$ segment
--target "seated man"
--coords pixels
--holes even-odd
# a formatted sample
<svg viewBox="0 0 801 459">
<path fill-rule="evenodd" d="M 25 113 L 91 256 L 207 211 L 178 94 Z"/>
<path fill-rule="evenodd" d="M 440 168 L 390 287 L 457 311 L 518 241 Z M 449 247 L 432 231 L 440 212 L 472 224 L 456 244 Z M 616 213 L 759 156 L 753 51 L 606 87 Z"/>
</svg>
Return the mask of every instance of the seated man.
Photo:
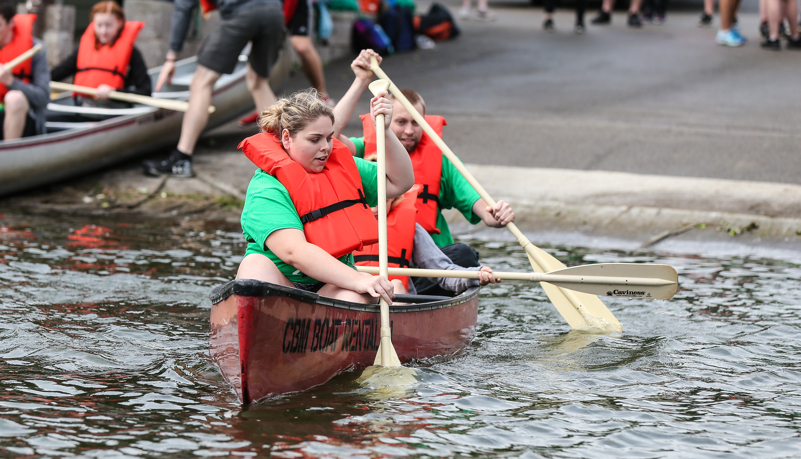
<svg viewBox="0 0 801 459">
<path fill-rule="evenodd" d="M 0 95 L 3 105 L 0 116 L 3 125 L 2 140 L 10 140 L 46 133 L 46 109 L 50 92 L 50 70 L 45 50 L 43 49 L 31 58 L 11 69 L 5 68 L 5 64 L 27 51 L 37 44 L 44 44 L 32 35 L 33 25 L 37 15 L 15 15 L 16 4 L 8 0 L 0 0 Z"/>
<path fill-rule="evenodd" d="M 454 264 L 466 267 L 479 267 L 477 252 L 465 244 L 454 244 L 447 222 L 440 210 L 454 208 L 459 210 L 472 225 L 482 222 L 491 227 L 502 227 L 514 220 L 514 213 L 509 204 L 499 200 L 494 208 L 489 207 L 467 181 L 427 136 L 400 102 L 391 97 L 393 101 L 393 115 L 390 128 L 410 155 L 414 169 L 415 181 L 421 188 L 417 201 L 417 221 L 431 236 L 435 243 Z M 374 53 L 369 50 L 363 52 L 350 64 L 357 78 L 336 107 L 335 133 L 342 142 L 349 147 L 355 156 L 368 157 L 374 153 L 376 148 L 374 129 L 368 126 L 369 117 L 362 117 L 364 138 L 349 138 L 341 134 L 351 115 L 359 98 L 375 76 L 370 69 L 370 58 Z M 404 95 L 421 114 L 425 115 L 425 103 L 422 97 L 414 91 L 403 90 Z M 426 115 L 426 120 L 441 136 L 442 128 L 446 123 L 443 117 Z M 415 280 L 418 292 L 423 292 L 434 285 L 430 279 L 420 278 Z"/>
</svg>

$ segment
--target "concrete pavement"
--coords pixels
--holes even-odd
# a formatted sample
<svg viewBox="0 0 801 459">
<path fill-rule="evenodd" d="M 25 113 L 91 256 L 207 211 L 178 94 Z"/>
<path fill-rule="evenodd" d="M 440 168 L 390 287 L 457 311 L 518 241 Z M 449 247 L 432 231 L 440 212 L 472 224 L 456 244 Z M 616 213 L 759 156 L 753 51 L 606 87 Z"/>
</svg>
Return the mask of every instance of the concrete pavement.
<svg viewBox="0 0 801 459">
<path fill-rule="evenodd" d="M 383 67 L 399 86 L 416 88 L 425 97 L 430 113 L 442 114 L 449 120 L 445 139 L 495 199 L 510 200 L 517 212 L 519 226 L 541 243 L 567 232 L 624 239 L 635 245 L 666 242 L 659 237 L 777 244 L 795 248 L 801 240 L 801 183 L 798 157 L 801 92 L 797 91 L 801 52 L 765 52 L 758 47 L 756 14 L 740 13 L 741 30 L 752 39 L 744 49 L 725 49 L 714 44 L 714 30 L 696 27 L 697 12 L 670 12 L 667 25 L 648 25 L 642 30 L 629 29 L 621 12 L 608 27 L 589 26 L 586 36 L 572 34 L 572 12 L 559 10 L 556 17 L 557 33 L 541 31 L 542 11 L 524 2 L 493 4 L 499 20 L 492 23 L 462 22 L 463 36 L 434 48 L 388 57 Z M 0 208 L 79 211 L 97 214 L 138 212 L 144 214 L 202 220 L 225 218 L 234 222 L 254 166 L 234 149 L 242 138 L 257 131 L 228 125 L 204 136 L 195 156 L 198 179 L 146 179 L 135 162 L 42 191 L 1 200 Z M 330 94 L 340 98 L 352 80 L 347 61 L 338 61 L 326 67 Z M 305 79 L 297 74 L 284 90 L 288 93 L 306 86 Z M 351 120 L 346 133 L 357 136 L 361 124 Z M 368 97 L 364 95 L 356 112 L 366 111 Z M 452 0 L 448 4 L 454 12 L 458 4 Z M 459 224 L 460 230 L 476 230 Z"/>
</svg>

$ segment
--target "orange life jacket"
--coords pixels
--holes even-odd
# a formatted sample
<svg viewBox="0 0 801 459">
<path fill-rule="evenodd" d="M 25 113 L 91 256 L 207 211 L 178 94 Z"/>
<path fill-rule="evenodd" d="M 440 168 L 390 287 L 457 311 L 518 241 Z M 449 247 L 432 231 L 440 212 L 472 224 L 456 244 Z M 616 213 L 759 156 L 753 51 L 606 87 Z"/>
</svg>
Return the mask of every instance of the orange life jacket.
<svg viewBox="0 0 801 459">
<path fill-rule="evenodd" d="M 429 233 L 439 234 L 440 230 L 435 227 L 439 213 L 439 196 L 441 184 L 442 164 L 443 155 L 441 151 L 425 132 L 422 137 L 417 147 L 410 155 L 415 177 L 415 184 L 421 185 L 417 200 L 417 222 Z M 360 115 L 363 122 L 363 130 L 365 146 L 365 157 L 376 152 L 376 134 L 370 114 Z M 439 136 L 442 137 L 443 128 L 447 123 L 443 117 L 431 115 L 426 115 L 425 119 Z"/>
<path fill-rule="evenodd" d="M 334 146 L 323 171 L 319 173 L 309 173 L 301 165 L 290 158 L 279 141 L 273 134 L 261 133 L 244 139 L 238 146 L 253 163 L 265 172 L 277 178 L 288 191 L 303 224 L 306 241 L 320 247 L 337 258 L 379 241 L 376 220 L 367 204 L 357 167 L 348 147 L 334 139 Z"/>
<path fill-rule="evenodd" d="M 144 26 L 144 22 L 132 21 L 126 21 L 118 38 L 111 46 L 103 45 L 96 49 L 96 37 L 93 23 L 89 24 L 80 41 L 77 59 L 77 69 L 74 79 L 74 85 L 96 88 L 103 84 L 111 86 L 116 89 L 123 88 L 133 50 L 134 43 L 139 33 Z"/>
<path fill-rule="evenodd" d="M 14 22 L 13 35 L 12 41 L 5 46 L 0 51 L 0 62 L 7 63 L 27 51 L 33 47 L 33 25 L 37 17 L 35 14 L 18 14 L 13 17 Z M 15 67 L 12 72 L 15 77 L 27 83 L 32 82 L 32 58 L 30 58 Z M 8 90 L 6 86 L 0 83 L 0 100 L 3 100 Z"/>
<path fill-rule="evenodd" d="M 415 203 L 420 187 L 416 184 L 412 189 L 403 195 L 403 199 L 398 206 L 388 212 L 387 219 L 388 267 L 408 268 L 410 266 L 414 244 L 416 208 Z M 357 266 L 379 266 L 379 244 L 374 244 L 360 251 L 354 252 L 354 260 Z M 389 276 L 389 280 L 396 279 L 401 280 L 408 292 L 409 280 L 408 276 Z"/>
</svg>

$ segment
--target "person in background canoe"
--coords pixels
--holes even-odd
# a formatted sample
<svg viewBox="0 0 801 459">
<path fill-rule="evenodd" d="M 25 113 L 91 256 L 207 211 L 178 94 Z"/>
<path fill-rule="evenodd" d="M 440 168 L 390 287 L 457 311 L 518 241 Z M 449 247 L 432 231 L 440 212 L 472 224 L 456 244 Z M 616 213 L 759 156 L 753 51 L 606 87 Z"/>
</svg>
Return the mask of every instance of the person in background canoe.
<svg viewBox="0 0 801 459">
<path fill-rule="evenodd" d="M 410 191 L 394 199 L 387 199 L 388 267 L 479 271 L 479 279 L 443 278 L 434 278 L 435 285 L 420 294 L 435 295 L 447 295 L 458 294 L 472 287 L 502 281 L 492 276 L 492 269 L 486 266 L 465 268 L 454 264 L 436 245 L 426 230 L 415 221 L 417 210 L 415 204 L 420 187 L 416 184 Z M 357 266 L 378 266 L 378 245 L 374 244 L 354 253 L 354 260 Z M 407 293 L 418 294 L 414 282 L 409 282 L 409 276 L 389 276 L 390 281 L 394 284 L 395 293 L 403 294 Z M 372 211 L 377 217 L 377 208 L 373 207 Z"/>
<path fill-rule="evenodd" d="M 417 199 L 417 221 L 432 237 L 435 243 L 454 264 L 465 267 L 479 267 L 478 253 L 466 244 L 455 243 L 441 209 L 457 208 L 472 225 L 482 222 L 491 227 L 502 227 L 514 220 L 515 215 L 509 204 L 503 201 L 498 201 L 495 208 L 490 208 L 466 180 L 427 136 L 400 102 L 393 99 L 393 117 L 390 128 L 409 154 L 414 168 L 415 182 L 422 187 Z M 375 134 L 367 116 L 362 116 L 364 138 L 349 138 L 341 134 L 351 115 L 359 98 L 374 77 L 370 67 L 370 56 L 375 55 L 373 51 L 365 50 L 350 65 L 356 76 L 352 85 L 337 105 L 337 112 L 335 130 L 339 139 L 358 157 L 368 157 L 375 153 Z M 414 91 L 402 90 L 404 94 L 420 113 L 425 115 L 426 106 L 422 97 Z M 426 116 L 427 120 L 440 135 L 445 124 L 444 118 L 437 116 Z M 417 292 L 424 292 L 435 284 L 429 278 L 416 278 Z"/>
<path fill-rule="evenodd" d="M 390 302 L 394 295 L 392 285 L 387 279 L 357 272 L 353 268 L 352 252 L 378 241 L 376 220 L 368 207 L 377 205 L 377 164 L 353 157 L 348 149 L 334 138 L 334 112 L 311 88 L 280 100 L 262 113 L 259 123 L 263 132 L 245 139 L 239 146 L 258 168 L 249 185 L 241 218 L 244 237 L 248 242 L 246 254 L 238 269 L 237 278 L 256 279 L 319 293 L 323 296 L 364 303 L 376 302 L 379 296 Z M 386 195 L 391 198 L 401 195 L 413 185 L 414 177 L 409 155 L 388 127 L 384 134 L 386 138 Z M 382 114 L 389 120 L 392 116 L 392 105 L 385 92 L 371 99 L 371 116 Z"/>
<path fill-rule="evenodd" d="M 211 104 L 214 85 L 221 75 L 233 73 L 241 52 L 250 41 L 252 45 L 249 55 L 246 76 L 247 86 L 256 107 L 269 107 L 277 101 L 268 81 L 270 69 L 278 57 L 283 45 L 286 31 L 283 22 L 283 12 L 280 0 L 200 0 L 204 14 L 219 8 L 221 20 L 202 45 L 197 56 L 197 66 L 190 84 L 189 108 L 182 118 L 181 134 L 176 148 L 167 156 L 156 160 L 147 160 L 142 163 L 145 174 L 150 176 L 169 175 L 181 178 L 193 177 L 192 158 L 197 142 L 209 119 L 208 109 Z M 182 48 L 197 6 L 197 0 L 174 0 L 170 45 L 154 91 L 159 92 L 165 84 L 169 83 L 175 71 L 175 61 Z"/>
<path fill-rule="evenodd" d="M 122 8 L 115 1 L 103 1 L 94 5 L 90 11 L 90 23 L 81 38 L 79 46 L 52 70 L 51 77 L 55 82 L 73 76 L 75 85 L 95 88 L 99 91 L 97 97 L 75 94 L 76 105 L 93 106 L 111 108 L 131 106 L 125 102 L 108 100 L 108 96 L 111 91 L 125 92 L 147 96 L 151 96 L 151 82 L 144 59 L 134 43 L 145 23 L 134 21 L 126 21 Z"/>
<path fill-rule="evenodd" d="M 313 13 L 312 0 L 283 0 L 283 7 L 285 24 L 289 32 L 291 45 L 300 59 L 302 70 L 311 84 L 326 103 L 333 107 L 334 103 L 327 93 L 325 78 L 322 61 L 311 39 Z M 256 124 L 260 114 L 258 107 L 255 112 L 239 120 L 238 124 L 243 127 Z"/>
<path fill-rule="evenodd" d="M 2 122 L 2 140 L 11 140 L 45 133 L 46 109 L 50 94 L 50 69 L 43 43 L 32 35 L 33 24 L 37 16 L 30 14 L 16 15 L 16 3 L 6 0 L 1 0 L 0 5 L 0 62 L 7 63 L 39 43 L 43 46 L 42 50 L 29 59 L 10 70 L 0 63 L 0 99 L 4 105 L 0 112 L 0 122 Z"/>
</svg>

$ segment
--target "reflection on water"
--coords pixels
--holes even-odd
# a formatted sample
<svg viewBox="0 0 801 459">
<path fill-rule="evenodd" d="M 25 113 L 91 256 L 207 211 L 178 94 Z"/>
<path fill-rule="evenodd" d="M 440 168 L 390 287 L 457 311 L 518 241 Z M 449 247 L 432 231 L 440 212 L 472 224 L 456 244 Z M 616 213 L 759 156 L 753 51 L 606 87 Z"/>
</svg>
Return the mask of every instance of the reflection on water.
<svg viewBox="0 0 801 459">
<path fill-rule="evenodd" d="M 569 265 L 598 262 L 655 262 L 672 264 L 680 273 L 681 290 L 671 302 L 603 298 L 624 326 L 623 335 L 597 335 L 569 330 L 536 284 L 505 283 L 482 290 L 476 341 L 460 354 L 416 363 L 416 383 L 400 393 L 387 395 L 378 384 L 360 384 L 359 374 L 348 373 L 307 392 L 277 397 L 242 408 L 208 357 L 208 290 L 233 275 L 245 247 L 237 228 L 211 224 L 202 231 L 165 222 L 103 221 L 94 226 L 77 219 L 0 215 L 0 455 L 31 454 L 46 456 L 118 457 L 215 455 L 296 457 L 443 456 L 489 454 L 534 457 L 740 457 L 785 457 L 798 455 L 801 414 L 799 318 L 801 314 L 801 266 L 787 262 L 744 258 L 707 259 L 650 252 L 635 253 L 560 247 L 548 250 Z M 500 270 L 529 270 L 524 252 L 514 245 L 474 240 L 486 263 Z"/>
</svg>

